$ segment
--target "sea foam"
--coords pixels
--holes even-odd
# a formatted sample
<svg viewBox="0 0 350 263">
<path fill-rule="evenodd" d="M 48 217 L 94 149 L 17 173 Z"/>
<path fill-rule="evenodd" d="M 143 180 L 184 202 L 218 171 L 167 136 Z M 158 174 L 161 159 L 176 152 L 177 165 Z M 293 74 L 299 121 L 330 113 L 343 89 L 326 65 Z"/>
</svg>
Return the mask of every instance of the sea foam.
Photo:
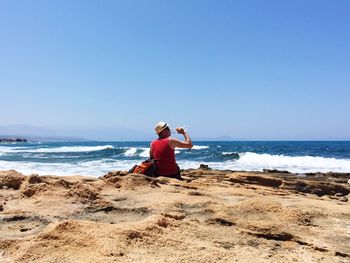
<svg viewBox="0 0 350 263">
<path fill-rule="evenodd" d="M 231 160 L 220 162 L 202 162 L 208 165 L 212 168 L 217 169 L 242 170 L 247 171 L 261 171 L 264 169 L 271 169 L 286 170 L 295 173 L 318 172 L 350 172 L 350 159 L 340 159 L 309 156 L 287 156 L 281 155 L 259 154 L 251 152 L 246 152 L 244 153 L 239 153 L 239 159 Z M 182 161 L 183 168 L 198 168 L 199 163 L 191 161 Z"/>
<path fill-rule="evenodd" d="M 127 149 L 123 155 L 129 157 L 134 157 L 136 156 L 144 158 L 148 158 L 149 156 L 149 154 L 150 148 L 142 147 L 124 147 L 124 149 Z"/>
<path fill-rule="evenodd" d="M 105 160 L 101 160 L 89 161 L 74 163 L 38 163 L 34 162 L 0 161 L 1 170 L 9 170 L 13 169 L 26 175 L 34 174 L 45 175 L 58 175 L 62 176 L 75 175 L 81 175 L 102 176 L 110 171 L 117 170 L 129 170 L 137 162 L 130 160 L 120 160 L 111 162 L 110 160 Z"/>
<path fill-rule="evenodd" d="M 192 145 L 194 146 L 190 149 L 195 150 L 197 150 L 208 149 L 209 147 L 210 146 L 196 145 Z M 176 148 L 176 150 L 190 150 L 187 148 Z"/>
<path fill-rule="evenodd" d="M 129 148 L 125 148 L 127 149 L 124 154 L 124 156 L 134 156 L 136 153 L 137 152 L 137 148 L 135 147 L 131 147 Z"/>
<path fill-rule="evenodd" d="M 109 171 L 114 170 L 129 170 L 132 166 L 149 157 L 149 143 L 108 143 L 109 145 L 104 145 L 103 143 L 93 144 L 90 143 L 86 145 L 74 145 L 70 144 L 66 145 L 61 144 L 53 146 L 53 144 L 29 145 L 0 145 L 0 169 L 14 169 L 27 174 L 33 173 L 44 174 L 54 174 L 61 175 L 78 174 L 95 175 L 100 176 Z M 336 158 L 328 157 L 327 147 L 320 151 L 296 151 L 280 150 L 276 152 L 284 152 L 284 155 L 280 154 L 273 154 L 273 148 L 268 148 L 269 153 L 256 153 L 255 150 L 242 150 L 242 152 L 238 152 L 238 148 L 223 144 L 222 149 L 202 142 L 195 145 L 192 150 L 186 149 L 176 148 L 177 160 L 181 168 L 198 168 L 201 163 L 206 164 L 215 169 L 233 170 L 260 171 L 264 169 L 272 169 L 285 170 L 296 173 L 317 172 L 350 172 L 350 160 L 348 152 L 347 144 L 343 143 L 338 147 L 340 152 L 346 150 Z M 266 151 L 266 148 L 258 146 L 256 151 Z M 309 156 L 303 156 L 302 152 L 310 152 Z M 302 149 L 308 149 L 302 144 L 297 144 L 297 146 L 302 146 Z"/>
<path fill-rule="evenodd" d="M 229 160 L 221 162 L 203 162 L 192 160 L 177 160 L 181 169 L 198 168 L 201 163 L 206 164 L 213 169 L 232 170 L 261 171 L 264 169 L 272 169 L 285 170 L 296 173 L 317 172 L 350 172 L 350 160 L 330 158 L 306 156 L 295 156 L 297 157 L 279 155 L 261 154 L 248 152 L 240 154 L 239 160 Z M 93 161 L 84 161 L 73 163 L 47 163 L 29 162 L 7 161 L 0 161 L 1 170 L 5 170 L 14 169 L 25 174 L 36 173 L 42 175 L 70 175 L 77 174 L 84 175 L 101 176 L 112 170 L 128 170 L 140 161 L 134 160 L 125 160 L 101 159 Z M 146 157 L 146 152 L 148 157 L 149 148 L 145 148 L 141 153 Z"/>
<path fill-rule="evenodd" d="M 350 172 L 350 160 L 344 159 L 327 158 L 323 157 L 305 156 L 288 156 L 280 155 L 260 154 L 249 152 L 240 154 L 240 158 L 236 161 L 238 165 L 247 166 L 253 166 L 259 169 L 269 168 L 278 169 L 284 169 L 293 172 L 331 172 L 329 171 L 338 172 Z"/>
<path fill-rule="evenodd" d="M 143 151 L 138 155 L 143 158 L 148 158 L 150 155 L 150 148 L 139 148 Z"/>
<path fill-rule="evenodd" d="M 195 145 L 191 148 L 194 150 L 208 149 L 210 147 L 208 146 Z"/>
</svg>

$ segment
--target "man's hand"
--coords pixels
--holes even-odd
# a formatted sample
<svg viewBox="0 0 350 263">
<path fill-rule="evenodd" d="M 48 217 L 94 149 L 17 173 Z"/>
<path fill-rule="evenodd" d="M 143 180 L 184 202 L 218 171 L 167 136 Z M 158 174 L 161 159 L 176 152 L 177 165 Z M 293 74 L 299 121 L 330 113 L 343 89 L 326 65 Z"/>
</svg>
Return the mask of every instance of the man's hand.
<svg viewBox="0 0 350 263">
<path fill-rule="evenodd" d="M 171 138 L 171 140 L 169 140 L 169 144 L 172 149 L 175 149 L 175 147 L 182 148 L 192 148 L 193 146 L 192 142 L 189 136 L 185 130 L 185 129 L 181 127 L 178 127 L 174 130 L 176 130 L 178 134 L 183 134 L 184 138 L 185 136 L 185 141 L 180 141 L 179 139 L 175 138 Z"/>
<path fill-rule="evenodd" d="M 174 130 L 176 130 L 178 134 L 184 134 L 185 132 L 184 128 L 180 127 L 178 127 Z"/>
</svg>

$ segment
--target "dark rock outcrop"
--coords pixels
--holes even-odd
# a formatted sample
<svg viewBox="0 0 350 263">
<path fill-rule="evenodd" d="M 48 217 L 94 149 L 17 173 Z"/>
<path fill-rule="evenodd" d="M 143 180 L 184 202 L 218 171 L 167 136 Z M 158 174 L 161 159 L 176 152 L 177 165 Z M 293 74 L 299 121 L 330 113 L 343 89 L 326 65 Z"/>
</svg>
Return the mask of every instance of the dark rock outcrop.
<svg viewBox="0 0 350 263">
<path fill-rule="evenodd" d="M 211 170 L 211 169 L 208 165 L 204 164 L 200 164 L 199 169 L 204 170 Z"/>
<path fill-rule="evenodd" d="M 10 143 L 17 142 L 26 142 L 29 140 L 22 138 L 0 138 L 0 142 Z"/>
</svg>

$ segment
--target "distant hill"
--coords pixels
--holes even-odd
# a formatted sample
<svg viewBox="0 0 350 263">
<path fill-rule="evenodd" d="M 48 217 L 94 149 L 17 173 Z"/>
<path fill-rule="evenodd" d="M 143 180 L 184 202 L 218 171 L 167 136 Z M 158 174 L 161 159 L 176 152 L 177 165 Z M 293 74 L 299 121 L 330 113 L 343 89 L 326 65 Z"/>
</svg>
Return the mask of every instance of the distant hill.
<svg viewBox="0 0 350 263">
<path fill-rule="evenodd" d="M 61 136 L 63 137 L 56 136 L 52 137 L 34 136 L 26 136 L 20 135 L 22 136 L 16 135 L 1 135 L 0 133 L 0 140 L 3 138 L 5 138 L 9 140 L 14 140 L 18 138 L 22 139 L 20 140 L 25 140 L 35 142 L 77 142 L 92 141 L 87 139 L 79 137 L 67 137 Z"/>
<path fill-rule="evenodd" d="M 16 138 L 16 137 L 28 139 L 30 141 L 41 141 L 45 142 L 54 141 L 124 141 L 150 141 L 157 137 L 152 130 L 146 132 L 138 130 L 127 129 L 122 127 L 104 127 L 64 129 L 65 128 L 52 129 L 44 127 L 21 124 L 5 126 L 0 126 L 0 136 L 6 138 Z M 232 141 L 243 140 L 240 138 L 234 138 L 228 135 L 208 137 L 200 137 L 194 136 L 190 131 L 191 140 L 198 141 Z M 172 135 L 181 139 L 182 139 L 182 136 L 175 133 Z"/>
<path fill-rule="evenodd" d="M 225 136 L 220 136 L 215 138 L 215 140 L 223 141 L 227 141 L 236 140 L 234 138 L 228 135 L 223 135 Z"/>
<path fill-rule="evenodd" d="M 87 139 L 79 137 L 66 137 L 62 136 L 62 137 L 57 136 L 53 137 L 45 137 L 35 136 L 31 136 L 27 138 L 29 139 L 27 140 L 32 141 L 49 142 L 79 142 L 92 141 Z"/>
<path fill-rule="evenodd" d="M 21 136 L 33 135 L 42 136 L 53 136 L 57 135 L 53 130 L 43 127 L 34 126 L 22 124 L 15 124 L 17 125 L 1 126 L 0 127 L 0 134 L 14 135 Z"/>
<path fill-rule="evenodd" d="M 29 141 L 40 141 L 44 142 L 55 141 L 88 141 L 87 139 L 77 136 L 62 136 L 55 131 L 51 129 L 43 127 L 34 126 L 22 124 L 16 124 L 18 125 L 0 126 L 0 138 L 5 138 L 12 139 L 21 138 L 26 139 Z"/>
<path fill-rule="evenodd" d="M 95 140 L 104 141 L 137 141 L 144 140 L 149 141 L 154 137 L 144 132 L 129 129 L 112 127 L 78 128 L 64 128 L 52 129 L 44 127 L 34 126 L 21 124 L 17 124 L 19 125 L 0 126 L 0 135 L 14 137 L 22 137 L 32 141 L 97 141 Z"/>
</svg>

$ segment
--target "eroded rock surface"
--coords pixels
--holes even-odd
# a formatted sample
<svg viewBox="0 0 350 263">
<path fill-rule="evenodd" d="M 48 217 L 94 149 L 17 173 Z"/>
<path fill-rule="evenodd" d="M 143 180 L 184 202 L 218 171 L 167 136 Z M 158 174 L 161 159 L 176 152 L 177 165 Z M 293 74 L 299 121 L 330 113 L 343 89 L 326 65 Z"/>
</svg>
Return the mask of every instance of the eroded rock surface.
<svg viewBox="0 0 350 263">
<path fill-rule="evenodd" d="M 329 173 L 325 174 L 312 174 L 301 176 L 282 171 L 246 172 L 220 171 L 202 167 L 202 169 L 182 170 L 184 181 L 162 177 L 153 178 L 121 171 L 113 171 L 99 178 L 71 176 L 67 177 L 30 175 L 25 176 L 13 170 L 0 172 L 0 262 L 306 262 L 350 262 L 350 212 L 348 199 L 350 191 L 350 174 Z"/>
</svg>

